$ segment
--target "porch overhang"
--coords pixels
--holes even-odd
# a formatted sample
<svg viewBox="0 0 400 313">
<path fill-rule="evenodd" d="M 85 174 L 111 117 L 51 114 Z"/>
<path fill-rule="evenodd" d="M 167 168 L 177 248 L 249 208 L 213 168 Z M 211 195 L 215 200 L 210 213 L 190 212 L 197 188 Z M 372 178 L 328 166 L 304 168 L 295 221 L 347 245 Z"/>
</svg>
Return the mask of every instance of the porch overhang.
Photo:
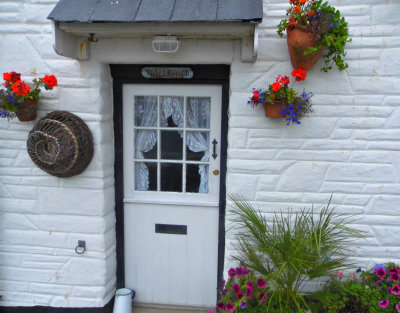
<svg viewBox="0 0 400 313">
<path fill-rule="evenodd" d="M 108 38 L 123 39 L 145 39 L 157 36 L 175 36 L 179 39 L 229 39 L 241 41 L 241 59 L 245 62 L 253 62 L 257 59 L 258 41 L 258 25 L 262 20 L 262 0 L 157 0 L 121 0 L 117 1 L 105 0 L 60 0 L 48 17 L 53 22 L 54 46 L 56 53 L 64 56 L 81 60 L 90 60 L 90 45 L 93 40 Z"/>
</svg>

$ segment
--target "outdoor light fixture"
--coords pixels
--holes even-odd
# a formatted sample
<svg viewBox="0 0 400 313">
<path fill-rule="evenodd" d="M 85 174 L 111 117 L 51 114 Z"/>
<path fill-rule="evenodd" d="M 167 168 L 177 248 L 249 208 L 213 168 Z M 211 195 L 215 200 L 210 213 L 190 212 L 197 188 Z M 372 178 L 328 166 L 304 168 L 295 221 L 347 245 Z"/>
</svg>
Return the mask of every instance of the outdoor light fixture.
<svg viewBox="0 0 400 313">
<path fill-rule="evenodd" d="M 158 53 L 174 53 L 178 51 L 179 47 L 179 40 L 174 36 L 155 36 L 152 42 L 152 46 L 154 51 Z"/>
</svg>

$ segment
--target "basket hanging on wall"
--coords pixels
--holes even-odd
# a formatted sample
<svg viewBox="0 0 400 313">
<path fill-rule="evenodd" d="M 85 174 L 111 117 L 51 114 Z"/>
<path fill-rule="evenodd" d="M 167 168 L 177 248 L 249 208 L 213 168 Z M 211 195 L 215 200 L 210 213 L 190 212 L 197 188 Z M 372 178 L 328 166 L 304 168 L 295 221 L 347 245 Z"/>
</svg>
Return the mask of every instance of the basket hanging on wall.
<svg viewBox="0 0 400 313">
<path fill-rule="evenodd" d="M 70 177 L 83 172 L 90 162 L 93 155 L 93 137 L 86 123 L 79 117 L 71 113 L 64 111 L 54 111 L 46 115 L 37 122 L 29 134 L 27 142 L 27 147 L 28 153 L 34 163 L 41 169 L 51 175 L 59 177 Z"/>
</svg>

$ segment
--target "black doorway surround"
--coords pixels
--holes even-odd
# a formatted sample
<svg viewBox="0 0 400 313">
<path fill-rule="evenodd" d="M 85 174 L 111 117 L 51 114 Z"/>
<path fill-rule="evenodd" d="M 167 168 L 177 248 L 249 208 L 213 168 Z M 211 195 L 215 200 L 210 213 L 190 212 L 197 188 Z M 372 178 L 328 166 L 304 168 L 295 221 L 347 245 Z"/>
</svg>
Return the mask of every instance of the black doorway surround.
<svg viewBox="0 0 400 313">
<path fill-rule="evenodd" d="M 218 265 L 217 286 L 221 286 L 223 277 L 225 246 L 225 222 L 226 200 L 226 171 L 227 149 L 228 119 L 229 89 L 230 65 L 209 65 L 175 64 L 171 65 L 147 64 L 134 65 L 130 64 L 111 64 L 110 68 L 113 81 L 114 117 L 114 135 L 115 157 L 114 171 L 115 181 L 116 242 L 117 262 L 117 288 L 125 287 L 124 237 L 124 232 L 123 191 L 124 189 L 123 180 L 123 113 L 122 109 L 123 97 L 122 92 L 123 84 L 131 83 L 138 84 L 178 84 L 185 85 L 198 84 L 218 85 L 222 87 L 221 126 L 221 153 L 220 176 L 219 215 L 218 250 Z M 179 67 L 192 69 L 194 74 L 192 78 L 188 79 L 151 79 L 142 77 L 142 69 L 145 67 Z"/>
</svg>

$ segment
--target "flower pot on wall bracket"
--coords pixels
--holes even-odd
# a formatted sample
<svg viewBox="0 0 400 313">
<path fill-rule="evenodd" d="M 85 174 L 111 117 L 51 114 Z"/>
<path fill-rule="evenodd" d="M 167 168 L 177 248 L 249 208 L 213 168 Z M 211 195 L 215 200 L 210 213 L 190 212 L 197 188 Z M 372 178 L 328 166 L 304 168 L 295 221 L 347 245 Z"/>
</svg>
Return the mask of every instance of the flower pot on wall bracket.
<svg viewBox="0 0 400 313">
<path fill-rule="evenodd" d="M 37 107 L 38 105 L 37 100 L 33 99 L 26 99 L 23 104 L 19 104 L 17 109 L 16 114 L 19 120 L 19 121 L 24 122 L 34 121 L 36 119 L 37 115 Z"/>
<path fill-rule="evenodd" d="M 287 114 L 283 114 L 280 112 L 284 109 L 282 107 L 286 108 L 285 107 L 287 106 L 287 101 L 285 100 L 281 100 L 279 101 L 275 100 L 274 103 L 264 102 L 263 104 L 265 111 L 265 113 L 266 117 L 277 118 L 285 118 Z"/>
<path fill-rule="evenodd" d="M 311 70 L 315 65 L 322 53 L 324 48 L 320 49 L 318 52 L 311 54 L 304 55 L 304 52 L 308 50 L 312 46 L 317 45 L 318 41 L 315 36 L 315 35 L 300 28 L 296 28 L 290 25 L 286 28 L 287 34 L 287 41 L 290 58 L 293 68 L 300 68 L 306 71 Z"/>
</svg>

